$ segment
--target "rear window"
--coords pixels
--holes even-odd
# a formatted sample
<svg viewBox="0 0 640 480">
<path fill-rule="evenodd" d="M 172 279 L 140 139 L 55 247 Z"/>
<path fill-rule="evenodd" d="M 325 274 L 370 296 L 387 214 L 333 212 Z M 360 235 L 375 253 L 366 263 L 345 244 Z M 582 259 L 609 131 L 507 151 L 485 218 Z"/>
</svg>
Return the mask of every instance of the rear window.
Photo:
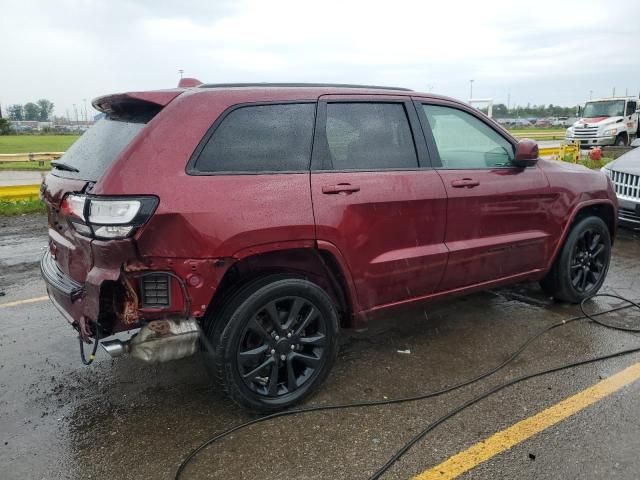
<svg viewBox="0 0 640 480">
<path fill-rule="evenodd" d="M 304 171 L 308 169 L 312 140 L 315 111 L 315 103 L 298 104 L 259 105 L 242 107 L 230 112 L 217 127 L 208 141 L 204 146 L 195 164 L 195 171 L 203 173 L 228 172 L 263 172 Z"/>
<path fill-rule="evenodd" d="M 95 181 L 105 172 L 107 168 L 141 130 L 145 127 L 146 123 L 136 123 L 114 120 L 107 118 L 100 120 L 80 137 L 58 161 L 78 170 L 78 172 L 54 169 L 55 175 L 64 177 Z"/>
</svg>

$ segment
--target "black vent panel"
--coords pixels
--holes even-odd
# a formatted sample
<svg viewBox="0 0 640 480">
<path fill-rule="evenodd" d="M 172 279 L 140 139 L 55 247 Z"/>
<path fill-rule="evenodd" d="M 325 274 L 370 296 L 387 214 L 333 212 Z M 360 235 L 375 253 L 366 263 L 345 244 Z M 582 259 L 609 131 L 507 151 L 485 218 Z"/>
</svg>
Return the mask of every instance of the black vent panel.
<svg viewBox="0 0 640 480">
<path fill-rule="evenodd" d="M 146 307 L 166 307 L 170 305 L 170 276 L 165 274 L 153 274 L 151 275 L 147 275 L 141 278 L 142 305 Z"/>
</svg>

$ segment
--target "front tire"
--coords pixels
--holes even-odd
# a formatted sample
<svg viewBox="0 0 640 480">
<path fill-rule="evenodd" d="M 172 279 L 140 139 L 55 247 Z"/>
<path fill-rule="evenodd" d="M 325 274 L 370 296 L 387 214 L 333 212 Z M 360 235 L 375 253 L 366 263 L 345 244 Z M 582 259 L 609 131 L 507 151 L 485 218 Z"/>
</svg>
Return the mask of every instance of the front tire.
<svg viewBox="0 0 640 480">
<path fill-rule="evenodd" d="M 615 146 L 622 147 L 627 145 L 627 139 L 624 135 L 620 134 L 616 137 Z"/>
<path fill-rule="evenodd" d="M 240 289 L 220 310 L 220 316 L 207 331 L 207 338 L 215 349 L 214 355 L 205 355 L 206 366 L 215 379 L 220 380 L 227 395 L 240 406 L 256 412 L 269 413 L 283 409 L 300 402 L 313 393 L 329 374 L 337 355 L 338 314 L 332 300 L 323 289 L 308 280 L 272 275 L 253 282 Z"/>
<path fill-rule="evenodd" d="M 590 216 L 578 221 L 572 228 L 551 270 L 540 283 L 544 291 L 558 300 L 577 303 L 596 294 L 602 286 L 609 268 L 611 253 L 611 239 L 608 227 L 600 217 Z"/>
</svg>

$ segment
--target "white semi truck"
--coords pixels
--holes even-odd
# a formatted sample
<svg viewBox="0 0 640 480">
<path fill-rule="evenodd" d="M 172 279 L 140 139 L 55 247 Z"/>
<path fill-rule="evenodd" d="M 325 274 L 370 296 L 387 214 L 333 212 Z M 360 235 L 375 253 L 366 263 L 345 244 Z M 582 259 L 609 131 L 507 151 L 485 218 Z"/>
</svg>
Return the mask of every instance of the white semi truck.
<svg viewBox="0 0 640 480">
<path fill-rule="evenodd" d="M 628 97 L 613 97 L 587 101 L 578 114 L 579 119 L 566 131 L 566 143 L 579 142 L 581 147 L 585 149 L 597 146 L 615 145 L 620 146 L 628 145 L 638 136 L 640 127 L 638 110 L 639 102 L 638 98 Z"/>
</svg>

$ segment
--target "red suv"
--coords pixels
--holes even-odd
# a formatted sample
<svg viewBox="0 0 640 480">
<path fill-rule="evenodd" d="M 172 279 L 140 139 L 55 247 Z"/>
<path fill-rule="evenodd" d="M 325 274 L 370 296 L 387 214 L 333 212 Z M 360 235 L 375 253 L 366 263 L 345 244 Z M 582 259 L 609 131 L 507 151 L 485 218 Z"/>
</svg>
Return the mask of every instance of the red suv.
<svg viewBox="0 0 640 480">
<path fill-rule="evenodd" d="M 186 79 L 178 89 L 108 95 L 94 100 L 93 106 L 107 115 L 81 137 L 57 163 L 42 185 L 42 196 L 48 207 L 50 248 L 40 264 L 52 302 L 87 342 L 94 337 L 113 356 L 127 353 L 147 361 L 171 360 L 202 350 L 206 366 L 234 401 L 255 411 L 275 411 L 304 399 L 325 379 L 336 357 L 339 327 L 363 327 L 374 315 L 398 307 L 521 281 L 540 281 L 544 291 L 562 301 L 577 302 L 598 292 L 607 274 L 617 215 L 616 196 L 606 175 L 564 162 L 539 160 L 536 144 L 528 139 L 518 143 L 507 131 L 475 109 L 454 99 L 397 88 L 339 85 L 266 84 L 204 84 Z"/>
</svg>

